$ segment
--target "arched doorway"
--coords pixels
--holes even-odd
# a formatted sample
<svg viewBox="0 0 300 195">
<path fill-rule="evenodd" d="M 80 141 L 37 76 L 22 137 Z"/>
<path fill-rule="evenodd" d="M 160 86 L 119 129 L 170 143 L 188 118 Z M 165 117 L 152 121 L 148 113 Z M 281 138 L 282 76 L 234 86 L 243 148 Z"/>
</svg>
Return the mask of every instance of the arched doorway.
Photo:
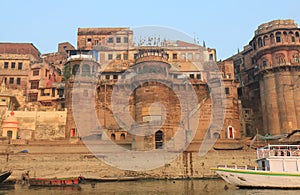
<svg viewBox="0 0 300 195">
<path fill-rule="evenodd" d="M 116 136 L 113 132 L 111 135 L 111 140 L 116 140 Z"/>
<path fill-rule="evenodd" d="M 163 132 L 160 130 L 158 130 L 155 134 L 155 149 L 163 149 Z"/>
<path fill-rule="evenodd" d="M 12 130 L 8 130 L 7 133 L 7 137 L 12 138 L 13 136 L 13 131 Z"/>
<path fill-rule="evenodd" d="M 120 138 L 121 140 L 125 140 L 125 134 L 123 133 L 121 133 Z"/>
<path fill-rule="evenodd" d="M 227 138 L 230 139 L 234 139 L 235 137 L 234 133 L 235 135 L 234 128 L 232 126 L 228 126 L 227 129 Z"/>
</svg>

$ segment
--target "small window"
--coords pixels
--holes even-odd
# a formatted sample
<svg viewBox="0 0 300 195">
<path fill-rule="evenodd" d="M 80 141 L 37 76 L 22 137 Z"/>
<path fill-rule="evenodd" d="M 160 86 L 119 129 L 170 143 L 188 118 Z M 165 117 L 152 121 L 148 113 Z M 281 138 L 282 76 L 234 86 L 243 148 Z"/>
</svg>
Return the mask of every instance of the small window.
<svg viewBox="0 0 300 195">
<path fill-rule="evenodd" d="M 228 95 L 230 94 L 229 88 L 225 88 L 225 94 Z"/>
<path fill-rule="evenodd" d="M 54 88 L 52 88 L 52 97 L 55 97 L 56 93 L 55 95 L 56 89 Z"/>
<path fill-rule="evenodd" d="M 21 83 L 21 78 L 17 78 L 16 83 L 18 85 L 22 84 Z"/>
<path fill-rule="evenodd" d="M 262 64 L 264 68 L 265 67 L 267 66 L 267 61 L 265 59 Z"/>
<path fill-rule="evenodd" d="M 39 81 L 32 81 L 31 84 L 31 89 L 38 89 L 39 83 Z"/>
<path fill-rule="evenodd" d="M 181 59 L 184 60 L 186 59 L 186 54 L 185 53 L 181 53 Z"/>
<path fill-rule="evenodd" d="M 10 62 L 4 62 L 4 69 L 8 69 L 9 63 Z"/>
<path fill-rule="evenodd" d="M 128 54 L 123 54 L 123 58 L 124 60 L 128 60 Z"/>
<path fill-rule="evenodd" d="M 194 74 L 190 74 L 189 76 L 192 80 L 193 79 L 195 78 L 194 75 Z"/>
<path fill-rule="evenodd" d="M 113 54 L 108 54 L 108 60 L 112 60 L 113 58 Z"/>
<path fill-rule="evenodd" d="M 18 70 L 22 70 L 22 62 L 19 62 L 18 65 Z"/>
<path fill-rule="evenodd" d="M 124 43 L 128 43 L 128 37 L 124 37 Z"/>
<path fill-rule="evenodd" d="M 214 58 L 213 54 L 209 54 L 209 60 L 213 60 L 213 56 Z"/>
<path fill-rule="evenodd" d="M 116 60 L 121 60 L 121 54 L 117 54 L 116 56 Z"/>
<path fill-rule="evenodd" d="M 113 75 L 113 79 L 118 79 L 118 75 Z"/>
<path fill-rule="evenodd" d="M 201 80 L 201 74 L 197 74 L 196 77 L 197 79 Z"/>
<path fill-rule="evenodd" d="M 88 38 L 87 41 L 90 42 L 93 40 L 90 38 Z"/>
<path fill-rule="evenodd" d="M 16 63 L 14 62 L 12 62 L 11 65 L 11 69 L 15 69 L 15 67 Z"/>
<path fill-rule="evenodd" d="M 96 39 L 94 42 L 95 45 L 98 45 L 99 43 L 98 39 L 97 41 Z"/>
<path fill-rule="evenodd" d="M 188 53 L 188 58 L 189 60 L 193 60 L 193 54 L 192 53 Z"/>
<path fill-rule="evenodd" d="M 39 70 L 37 69 L 38 70 L 33 70 L 33 76 L 38 76 L 39 74 Z"/>
<path fill-rule="evenodd" d="M 116 43 L 121 43 L 121 37 L 117 37 L 116 39 Z"/>
<path fill-rule="evenodd" d="M 9 80 L 9 84 L 13 84 L 14 82 L 14 78 L 12 76 Z"/>
<path fill-rule="evenodd" d="M 299 60 L 298 56 L 295 56 L 294 59 L 297 64 L 299 61 Z"/>
<path fill-rule="evenodd" d="M 293 35 L 291 38 L 292 43 L 293 42 L 295 42 L 295 37 Z"/>
<path fill-rule="evenodd" d="M 177 53 L 173 53 L 173 59 L 177 59 Z"/>
<path fill-rule="evenodd" d="M 113 41 L 113 37 L 109 37 L 107 41 L 109 43 L 113 43 L 114 39 Z"/>
<path fill-rule="evenodd" d="M 196 53 L 195 56 L 196 60 L 199 60 L 200 58 L 200 53 Z"/>
<path fill-rule="evenodd" d="M 110 75 L 106 75 L 105 77 L 107 81 L 108 80 L 110 79 Z"/>
</svg>

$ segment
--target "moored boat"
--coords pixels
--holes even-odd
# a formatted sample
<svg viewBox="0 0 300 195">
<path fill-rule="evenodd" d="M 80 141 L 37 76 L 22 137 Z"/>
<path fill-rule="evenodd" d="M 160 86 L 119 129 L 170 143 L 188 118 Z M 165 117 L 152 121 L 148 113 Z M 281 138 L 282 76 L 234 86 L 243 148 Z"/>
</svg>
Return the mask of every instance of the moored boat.
<svg viewBox="0 0 300 195">
<path fill-rule="evenodd" d="M 29 178 L 29 180 L 28 181 L 30 186 L 40 186 L 51 187 L 55 186 L 59 187 L 70 186 L 75 186 L 79 184 L 81 182 L 82 178 L 83 177 L 76 177 L 60 178 L 54 177 L 56 178 Z"/>
<path fill-rule="evenodd" d="M 217 168 L 213 168 L 219 176 L 229 183 L 239 187 L 260 188 L 300 188 L 300 145 L 269 145 L 262 148 L 257 149 L 257 167 L 251 167 L 245 166 L 241 167 L 235 166 L 218 166 Z"/>
<path fill-rule="evenodd" d="M 8 171 L 6 171 L 2 173 L 0 173 L 0 184 L 4 182 L 12 173 L 12 171 L 10 170 Z"/>
</svg>

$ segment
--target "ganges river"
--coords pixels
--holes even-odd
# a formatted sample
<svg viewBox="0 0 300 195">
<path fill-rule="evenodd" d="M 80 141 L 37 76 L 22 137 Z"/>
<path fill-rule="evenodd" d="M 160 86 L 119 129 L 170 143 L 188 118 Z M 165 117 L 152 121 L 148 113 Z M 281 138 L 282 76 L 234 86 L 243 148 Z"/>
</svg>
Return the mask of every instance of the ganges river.
<svg viewBox="0 0 300 195">
<path fill-rule="evenodd" d="M 238 194 L 254 195 L 265 194 L 280 195 L 287 194 L 296 195 L 300 194 L 300 190 L 257 189 L 240 189 L 226 183 L 220 179 L 206 179 L 204 180 L 148 180 L 116 182 L 87 183 L 82 184 L 78 187 L 55 187 L 31 188 L 17 184 L 13 186 L 0 188 L 0 195 L 45 195 L 53 195 L 66 194 L 70 195 L 97 194 L 105 194 L 109 195 L 111 194 L 140 195 L 165 194 L 185 194 L 189 195 L 198 194 L 219 194 L 217 195 L 227 194 L 231 195 Z"/>
</svg>

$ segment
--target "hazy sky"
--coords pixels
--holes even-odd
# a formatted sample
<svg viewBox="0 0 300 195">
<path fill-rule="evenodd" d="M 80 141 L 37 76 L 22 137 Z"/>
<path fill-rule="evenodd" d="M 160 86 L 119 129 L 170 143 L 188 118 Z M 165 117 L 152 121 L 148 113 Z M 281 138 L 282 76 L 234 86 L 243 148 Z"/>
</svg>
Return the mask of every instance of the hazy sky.
<svg viewBox="0 0 300 195">
<path fill-rule="evenodd" d="M 57 50 L 57 43 L 68 41 L 76 47 L 77 27 L 128 27 L 133 28 L 143 26 L 152 25 L 173 28 L 186 33 L 193 37 L 196 34 L 199 39 L 201 44 L 204 39 L 207 45 L 205 46 L 217 49 L 217 59 L 224 59 L 237 52 L 237 48 L 241 49 L 252 39 L 254 32 L 258 25 L 276 19 L 294 19 L 296 23 L 300 23 L 300 0 L 294 0 L 281 1 L 277 0 L 255 0 L 247 1 L 235 0 L 203 1 L 199 0 L 191 1 L 187 0 L 183 1 L 169 1 L 157 0 L 139 1 L 135 0 L 105 1 L 96 0 L 82 1 L 59 0 L 45 1 L 28 0 L 24 1 L 11 0 L 7 1 L 1 1 L 0 22 L 1 26 L 0 35 L 0 42 L 32 42 L 43 53 L 53 52 Z"/>
</svg>

